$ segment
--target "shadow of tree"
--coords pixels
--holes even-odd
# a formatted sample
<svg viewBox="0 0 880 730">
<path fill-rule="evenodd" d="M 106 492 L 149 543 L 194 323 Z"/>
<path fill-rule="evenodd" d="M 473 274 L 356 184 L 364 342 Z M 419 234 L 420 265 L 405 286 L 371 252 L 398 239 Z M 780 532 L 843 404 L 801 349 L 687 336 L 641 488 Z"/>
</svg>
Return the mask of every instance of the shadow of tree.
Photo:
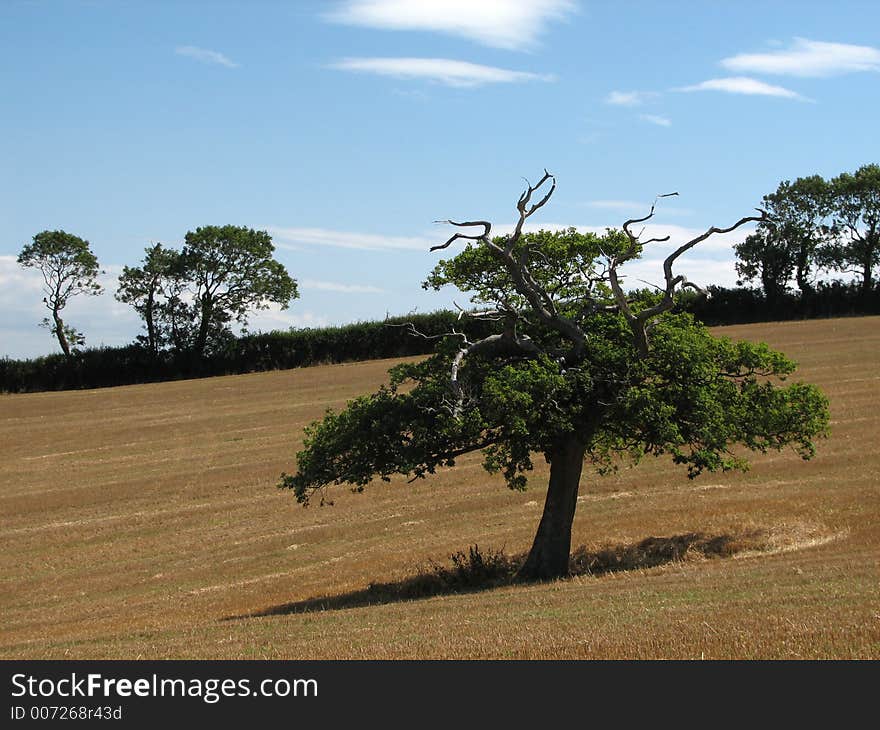
<svg viewBox="0 0 880 730">
<path fill-rule="evenodd" d="M 451 556 L 451 566 L 432 562 L 415 574 L 397 581 L 371 584 L 366 588 L 333 596 L 318 597 L 276 605 L 250 613 L 225 617 L 224 621 L 279 615 L 338 610 L 422 599 L 434 596 L 478 592 L 518 583 L 517 573 L 526 555 L 506 556 L 502 550 L 483 551 L 476 544 L 465 551 L 458 551 Z M 648 537 L 637 543 L 609 546 L 593 551 L 581 546 L 571 554 L 570 576 L 588 575 L 597 576 L 612 572 L 644 569 L 692 559 L 728 557 L 745 549 L 760 549 L 766 545 L 766 533 L 756 530 L 741 534 L 707 535 L 703 533 L 688 533 L 666 537 Z"/>
</svg>

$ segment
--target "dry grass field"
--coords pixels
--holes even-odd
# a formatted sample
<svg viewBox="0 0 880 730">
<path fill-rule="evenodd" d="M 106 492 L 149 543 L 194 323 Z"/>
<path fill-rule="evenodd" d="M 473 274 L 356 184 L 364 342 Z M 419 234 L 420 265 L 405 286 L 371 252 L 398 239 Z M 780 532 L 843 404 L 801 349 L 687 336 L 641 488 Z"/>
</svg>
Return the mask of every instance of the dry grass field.
<svg viewBox="0 0 880 730">
<path fill-rule="evenodd" d="M 371 583 L 396 581 L 473 544 L 514 554 L 527 550 L 540 515 L 547 468 L 537 469 L 527 493 L 512 492 L 480 468 L 478 455 L 461 461 L 459 467 L 418 483 L 377 484 L 360 496 L 337 487 L 335 506 L 302 508 L 274 486 L 281 471 L 291 469 L 304 424 L 383 382 L 387 361 L 88 391 L 0 396 L 0 612 L 0 658 L 880 658 L 880 317 L 718 328 L 722 335 L 767 341 L 801 363 L 796 378 L 821 385 L 831 401 L 832 433 L 812 462 L 801 462 L 792 451 L 756 458 L 746 474 L 705 475 L 692 483 L 667 461 L 652 460 L 604 479 L 584 472 L 573 541 L 590 549 L 700 531 L 710 536 L 741 535 L 757 530 L 767 537 L 761 547 L 724 558 L 693 555 L 656 567 L 536 584 L 365 605 L 356 595 Z"/>
</svg>

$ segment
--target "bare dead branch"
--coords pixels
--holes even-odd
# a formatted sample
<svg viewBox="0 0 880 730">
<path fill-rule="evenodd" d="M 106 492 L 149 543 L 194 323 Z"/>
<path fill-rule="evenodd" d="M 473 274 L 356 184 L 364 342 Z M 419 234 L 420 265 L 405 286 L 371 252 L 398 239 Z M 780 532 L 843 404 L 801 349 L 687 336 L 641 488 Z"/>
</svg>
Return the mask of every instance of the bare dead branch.
<svg viewBox="0 0 880 730">
<path fill-rule="evenodd" d="M 684 280 L 681 284 L 681 289 L 690 288 L 694 289 L 701 297 L 708 297 L 708 293 L 706 290 L 695 283 L 690 281 Z"/>
<path fill-rule="evenodd" d="M 517 202 L 517 209 L 519 212 L 519 217 L 513 233 L 508 238 L 505 248 L 511 250 L 520 237 L 524 223 L 531 215 L 547 203 L 556 189 L 556 181 L 555 177 L 545 169 L 544 174 L 537 184 L 533 186 L 527 181 L 527 188 L 521 195 Z M 536 203 L 529 206 L 533 194 L 541 188 L 548 180 L 552 180 L 551 187 L 541 200 Z"/>
<path fill-rule="evenodd" d="M 454 330 L 434 335 L 428 335 L 418 330 L 412 322 L 398 323 L 385 322 L 383 326 L 390 327 L 395 327 L 407 329 L 409 334 L 429 340 L 433 340 L 442 339 L 448 337 L 461 337 L 465 344 L 470 344 L 465 334 Z"/>
<path fill-rule="evenodd" d="M 654 215 L 658 200 L 664 198 L 678 196 L 678 192 L 663 194 L 658 194 L 655 198 L 647 215 L 641 218 L 628 219 L 622 226 L 623 230 L 633 243 L 638 243 L 641 235 L 644 231 L 644 227 L 638 235 L 631 234 L 630 227 L 632 225 L 650 220 Z M 667 239 L 656 239 L 659 240 L 668 240 L 668 236 Z M 652 242 L 648 240 L 646 243 Z"/>
<path fill-rule="evenodd" d="M 446 248 L 458 239 L 479 240 L 487 240 L 491 229 L 491 223 L 484 221 L 472 221 L 458 222 L 451 220 L 438 220 L 433 223 L 447 224 L 459 227 L 466 227 L 483 226 L 484 230 L 482 234 L 476 235 L 457 233 L 450 237 L 445 243 L 431 247 L 429 250 L 433 251 Z"/>
<path fill-rule="evenodd" d="M 461 347 L 454 357 L 450 369 L 450 383 L 455 396 L 455 402 L 452 408 L 453 417 L 458 418 L 461 414 L 464 402 L 464 393 L 459 380 L 459 372 L 465 358 L 481 351 L 501 347 L 507 347 L 511 349 L 518 349 L 529 354 L 536 354 L 541 351 L 529 336 L 516 336 L 515 329 L 511 329 L 502 334 L 496 334 L 490 335 L 474 343 L 467 343 Z"/>
<path fill-rule="evenodd" d="M 704 240 L 715 234 L 723 234 L 731 232 L 736 229 L 749 222 L 766 222 L 768 219 L 767 213 L 759 210 L 763 214 L 760 216 L 747 216 L 740 219 L 730 227 L 724 228 L 711 227 L 702 234 L 692 239 L 681 246 L 668 256 L 664 262 L 664 273 L 668 283 L 672 278 L 672 265 L 678 257 Z"/>
<path fill-rule="evenodd" d="M 513 252 L 515 245 L 520 240 L 524 221 L 549 201 L 556 188 L 556 179 L 547 169 L 535 186 L 526 181 L 526 188 L 520 196 L 516 206 L 520 216 L 513 231 L 507 238 L 503 247 L 496 244 L 488 237 L 492 226 L 486 221 L 457 222 L 450 220 L 442 222 L 461 227 L 482 225 L 484 229 L 482 235 L 468 234 L 456 234 L 443 244 L 431 248 L 432 251 L 445 248 L 460 237 L 482 242 L 507 270 L 517 292 L 528 301 L 536 317 L 557 331 L 574 344 L 575 351 L 580 352 L 585 345 L 586 335 L 574 321 L 559 315 L 550 294 L 533 277 L 528 266 L 528 251 L 524 250 L 515 256 Z M 532 196 L 550 181 L 549 189 L 538 202 L 531 204 Z M 522 314 L 512 311 L 503 313 L 517 319 L 522 319 Z"/>
<path fill-rule="evenodd" d="M 663 287 L 661 287 L 658 285 L 643 279 L 637 279 L 635 280 L 639 282 L 645 284 L 658 290 L 659 291 L 665 291 Z"/>
<path fill-rule="evenodd" d="M 653 306 L 634 313 L 627 302 L 618 278 L 616 268 L 623 261 L 615 260 L 609 270 L 609 281 L 620 310 L 626 318 L 633 332 L 636 347 L 642 357 L 648 355 L 648 333 L 651 321 L 656 317 L 674 306 L 674 296 L 677 287 L 690 287 L 705 297 L 705 292 L 698 285 L 687 281 L 683 275 L 674 275 L 673 266 L 676 260 L 686 252 L 712 235 L 728 233 L 749 222 L 766 222 L 768 218 L 765 211 L 758 209 L 761 215 L 743 217 L 731 226 L 725 228 L 711 227 L 701 234 L 683 244 L 667 256 L 663 265 L 665 287 L 663 299 Z"/>
<path fill-rule="evenodd" d="M 453 305 L 460 311 L 456 319 L 459 320 L 466 316 L 472 319 L 476 319 L 490 321 L 500 321 L 510 316 L 511 312 L 505 312 L 499 309 L 493 310 L 466 310 L 453 300 Z"/>
</svg>

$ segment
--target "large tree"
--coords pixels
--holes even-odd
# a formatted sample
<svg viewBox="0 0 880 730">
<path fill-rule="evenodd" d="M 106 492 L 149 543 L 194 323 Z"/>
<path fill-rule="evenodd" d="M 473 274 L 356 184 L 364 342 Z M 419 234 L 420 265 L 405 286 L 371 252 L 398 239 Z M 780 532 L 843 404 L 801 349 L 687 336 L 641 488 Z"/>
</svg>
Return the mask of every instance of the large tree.
<svg viewBox="0 0 880 730">
<path fill-rule="evenodd" d="M 393 473 L 421 479 L 465 454 L 481 449 L 488 472 L 502 472 L 510 488 L 523 489 L 537 453 L 551 465 L 543 516 L 520 576 L 524 579 L 555 578 L 568 573 L 572 526 L 583 465 L 587 462 L 603 473 L 630 459 L 668 454 L 694 477 L 702 472 L 743 468 L 747 464 L 736 445 L 760 452 L 792 445 L 804 459 L 814 455 L 813 439 L 824 432 L 828 417 L 826 398 L 813 386 L 796 383 L 783 387 L 778 383 L 794 370 L 794 363 L 766 346 L 714 337 L 688 314 L 676 310 L 683 287 L 699 288 L 672 270 L 678 258 L 711 235 L 731 231 L 749 222 L 766 220 L 766 215 L 745 217 L 726 229 L 713 228 L 676 248 L 663 262 L 664 285 L 654 294 L 627 295 L 621 267 L 640 256 L 643 246 L 667 239 L 641 240 L 631 227 L 650 219 L 654 211 L 602 236 L 572 230 L 524 234 L 524 222 L 550 199 L 556 182 L 547 172 L 537 184 L 528 186 L 517 202 L 518 221 L 511 235 L 493 238 L 489 221 L 447 222 L 462 229 L 436 250 L 463 238 L 469 245 L 453 258 L 439 262 L 424 284 L 431 289 L 451 284 L 471 294 L 475 309 L 467 315 L 496 321 L 496 333 L 472 342 L 458 330 L 439 340 L 435 354 L 422 362 L 397 365 L 390 372 L 390 383 L 308 426 L 295 474 L 283 474 L 280 482 L 304 504 L 331 484 L 349 483 L 359 491 L 376 476 L 387 481 Z"/>
<path fill-rule="evenodd" d="M 229 326 L 232 321 L 245 324 L 250 313 L 276 304 L 285 309 L 298 294 L 296 282 L 273 256 L 274 248 L 268 232 L 228 225 L 202 227 L 187 233 L 182 250 L 178 251 L 156 244 L 146 249 L 143 263 L 137 267 L 125 267 L 119 280 L 118 299 L 133 306 L 144 321 L 147 345 L 154 352 L 169 346 L 179 353 L 192 353 L 200 357 L 231 334 Z"/>
<path fill-rule="evenodd" d="M 69 359 L 72 354 L 72 348 L 83 345 L 85 341 L 84 335 L 63 320 L 61 314 L 71 298 L 79 294 L 98 295 L 103 290 L 97 279 L 100 272 L 97 258 L 91 250 L 88 241 L 62 230 L 50 231 L 46 230 L 35 235 L 31 243 L 24 246 L 17 259 L 21 266 L 39 269 L 43 279 L 44 303 L 51 313 L 51 320 L 45 317 L 41 324 L 50 328 L 51 333 L 55 335 L 64 354 Z"/>
<path fill-rule="evenodd" d="M 780 261 L 787 260 L 785 265 L 792 267 L 797 285 L 802 295 L 814 293 L 813 277 L 817 263 L 817 254 L 832 231 L 828 217 L 831 210 L 831 191 L 828 182 L 818 175 L 797 178 L 794 182 L 782 181 L 776 191 L 764 196 L 763 205 L 769 216 L 758 224 L 758 230 L 775 247 L 776 267 L 781 268 Z"/>
<path fill-rule="evenodd" d="M 860 277 L 862 290 L 867 292 L 873 288 L 873 272 L 880 263 L 880 165 L 870 164 L 861 167 L 853 174 L 843 173 L 831 181 L 831 213 L 837 238 L 825 247 L 824 256 L 828 264 L 839 271 L 856 274 Z"/>
<path fill-rule="evenodd" d="M 198 355 L 203 355 L 210 338 L 226 332 L 231 321 L 245 324 L 250 311 L 268 308 L 273 303 L 286 308 L 291 300 L 298 297 L 297 283 L 287 272 L 282 264 L 273 258 L 274 248 L 269 233 L 244 227 L 228 226 L 206 226 L 187 233 L 180 257 L 180 275 L 189 288 L 192 304 L 192 312 L 196 323 L 193 350 Z"/>
</svg>

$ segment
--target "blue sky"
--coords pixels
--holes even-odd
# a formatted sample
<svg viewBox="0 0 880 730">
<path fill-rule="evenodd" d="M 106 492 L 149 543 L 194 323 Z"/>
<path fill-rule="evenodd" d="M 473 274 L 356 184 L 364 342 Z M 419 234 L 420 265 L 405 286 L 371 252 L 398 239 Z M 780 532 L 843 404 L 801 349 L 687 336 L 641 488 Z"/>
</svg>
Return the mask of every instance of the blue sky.
<svg viewBox="0 0 880 730">
<path fill-rule="evenodd" d="M 434 309 L 467 299 L 452 291 L 427 295 L 419 285 L 439 257 L 426 249 L 449 235 L 436 218 L 488 218 L 499 232 L 512 223 L 523 176 L 536 181 L 546 166 L 559 179 L 555 197 L 532 221 L 539 227 L 574 226 L 603 229 L 647 210 L 656 194 L 676 190 L 681 196 L 662 202 L 656 227 L 678 239 L 710 225 L 728 225 L 749 212 L 782 180 L 815 173 L 831 176 L 878 160 L 880 4 L 873 2 L 599 2 L 595 0 L 357 0 L 334 2 L 180 2 L 108 0 L 4 0 L 0 5 L 0 91 L 5 102 L 0 119 L 0 356 L 32 356 L 58 350 L 48 331 L 36 327 L 43 315 L 38 277 L 16 266 L 15 256 L 37 231 L 60 228 L 89 240 L 105 271 L 106 295 L 70 302 L 67 319 L 94 345 L 125 343 L 140 331 L 135 314 L 112 298 L 113 283 L 123 264 L 136 265 L 151 242 L 179 245 L 187 229 L 228 223 L 270 230 L 280 259 L 300 284 L 301 296 L 287 311 L 262 313 L 252 320 L 252 329 L 318 326 Z M 692 250 L 681 270 L 700 283 L 734 283 L 731 247 L 743 233 Z M 665 249 L 658 245 L 631 269 L 631 279 L 655 279 Z"/>
</svg>

